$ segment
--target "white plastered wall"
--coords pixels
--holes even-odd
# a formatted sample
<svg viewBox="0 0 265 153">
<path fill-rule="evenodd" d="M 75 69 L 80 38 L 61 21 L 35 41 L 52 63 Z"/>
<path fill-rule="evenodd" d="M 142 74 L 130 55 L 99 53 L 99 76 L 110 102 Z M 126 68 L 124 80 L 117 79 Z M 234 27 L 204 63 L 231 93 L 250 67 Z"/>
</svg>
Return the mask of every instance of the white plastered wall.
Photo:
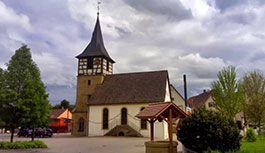
<svg viewBox="0 0 265 153">
<path fill-rule="evenodd" d="M 180 108 L 184 111 L 185 111 L 185 101 L 174 88 L 173 86 L 170 86 L 171 95 L 173 99 L 172 100 L 173 104 L 174 103 Z"/>
<path fill-rule="evenodd" d="M 117 125 L 121 125 L 121 109 L 125 107 L 127 110 L 128 116 L 127 114 L 128 125 L 135 129 L 145 137 L 150 137 L 150 126 L 148 122 L 147 123 L 147 129 L 140 129 L 140 120 L 134 116 L 138 114 L 142 107 L 145 107 L 149 104 L 126 104 L 116 105 L 112 104 L 114 105 L 91 105 L 89 111 L 89 128 L 88 135 L 91 136 L 102 136 L 104 135 L 113 128 Z M 154 135 L 156 139 L 167 139 L 168 137 L 168 132 L 167 123 L 165 122 L 160 122 L 156 121 L 155 123 L 154 130 Z M 109 129 L 103 129 L 102 127 L 103 113 L 103 109 L 106 108 L 109 110 Z"/>
<path fill-rule="evenodd" d="M 166 89 L 165 93 L 166 91 L 165 96 L 165 102 L 167 102 L 171 101 L 170 95 L 170 91 L 169 87 L 168 78 L 166 81 Z"/>
</svg>

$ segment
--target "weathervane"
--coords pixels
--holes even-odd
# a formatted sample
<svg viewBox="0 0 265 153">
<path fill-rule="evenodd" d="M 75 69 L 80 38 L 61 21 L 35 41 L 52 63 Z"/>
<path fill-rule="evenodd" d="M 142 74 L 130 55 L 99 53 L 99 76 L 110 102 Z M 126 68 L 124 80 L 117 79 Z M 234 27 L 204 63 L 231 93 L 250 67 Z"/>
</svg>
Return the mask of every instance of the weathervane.
<svg viewBox="0 0 265 153">
<path fill-rule="evenodd" d="M 97 0 L 97 16 L 99 16 L 99 10 L 100 10 L 99 6 L 101 3 L 101 1 L 99 0 Z"/>
</svg>

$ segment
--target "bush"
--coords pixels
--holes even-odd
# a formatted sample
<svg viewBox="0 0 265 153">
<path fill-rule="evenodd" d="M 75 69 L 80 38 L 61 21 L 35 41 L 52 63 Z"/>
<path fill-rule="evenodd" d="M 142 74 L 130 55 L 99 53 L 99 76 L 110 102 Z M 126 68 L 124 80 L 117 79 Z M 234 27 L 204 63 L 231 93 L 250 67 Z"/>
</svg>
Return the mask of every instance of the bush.
<svg viewBox="0 0 265 153">
<path fill-rule="evenodd" d="M 224 116 L 221 113 L 214 111 L 207 110 L 203 107 L 196 110 L 190 115 L 181 122 L 179 123 L 177 131 L 177 136 L 179 141 L 186 147 L 190 149 L 198 152 L 202 152 L 210 150 L 216 150 L 222 152 L 235 151 L 240 149 L 240 144 L 241 136 L 236 124 L 233 119 L 230 119 Z"/>
<path fill-rule="evenodd" d="M 48 146 L 41 141 L 38 140 L 34 141 L 17 141 L 13 143 L 9 142 L 0 142 L 0 149 L 23 149 L 38 148 L 48 148 L 46 147 Z"/>
<path fill-rule="evenodd" d="M 245 141 L 251 142 L 255 142 L 257 138 L 256 137 L 255 131 L 251 128 L 249 128 L 246 133 L 245 139 L 247 140 Z"/>
</svg>

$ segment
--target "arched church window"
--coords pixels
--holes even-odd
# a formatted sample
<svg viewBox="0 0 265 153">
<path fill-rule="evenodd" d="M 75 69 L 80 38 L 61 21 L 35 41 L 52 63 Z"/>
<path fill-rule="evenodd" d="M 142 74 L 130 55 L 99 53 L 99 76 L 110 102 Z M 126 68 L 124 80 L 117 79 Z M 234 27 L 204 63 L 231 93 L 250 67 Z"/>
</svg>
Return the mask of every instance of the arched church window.
<svg viewBox="0 0 265 153">
<path fill-rule="evenodd" d="M 81 118 L 79 120 L 79 126 L 78 130 L 79 132 L 83 132 L 84 130 L 84 120 L 85 119 Z"/>
<path fill-rule="evenodd" d="M 108 115 L 109 112 L 107 108 L 104 108 L 103 111 L 103 129 L 108 129 L 108 117 L 109 113 Z"/>
<path fill-rule="evenodd" d="M 123 125 L 127 125 L 127 109 L 126 108 L 122 108 L 121 111 L 121 124 Z"/>
<path fill-rule="evenodd" d="M 147 121 L 145 119 L 141 119 L 141 120 L 140 123 L 141 121 L 140 127 L 141 125 L 141 129 L 147 129 Z M 142 107 L 140 110 L 142 111 L 145 107 Z"/>
</svg>

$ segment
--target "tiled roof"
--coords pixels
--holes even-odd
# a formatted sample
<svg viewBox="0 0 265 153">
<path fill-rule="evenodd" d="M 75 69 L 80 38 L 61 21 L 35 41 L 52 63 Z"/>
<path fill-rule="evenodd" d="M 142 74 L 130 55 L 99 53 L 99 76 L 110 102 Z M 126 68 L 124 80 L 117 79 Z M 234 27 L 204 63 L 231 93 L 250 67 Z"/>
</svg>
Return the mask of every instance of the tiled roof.
<svg viewBox="0 0 265 153">
<path fill-rule="evenodd" d="M 109 75 L 105 76 L 104 80 L 102 84 L 97 86 L 88 103 L 88 104 L 92 105 L 99 104 L 114 104 L 147 103 L 160 102 L 165 100 L 166 89 L 166 85 L 168 78 L 168 71 L 153 71 L 151 72 L 127 73 L 123 74 L 119 74 Z"/>
<path fill-rule="evenodd" d="M 52 109 L 50 112 L 50 118 L 55 119 L 61 115 L 62 113 L 66 111 L 66 109 Z"/>
<path fill-rule="evenodd" d="M 136 117 L 143 119 L 154 118 L 156 118 L 162 114 L 165 117 L 167 117 L 169 112 L 168 110 L 169 108 L 173 108 L 173 118 L 179 117 L 180 118 L 184 118 L 186 115 L 184 111 L 183 111 L 177 106 L 174 103 L 170 102 L 162 102 L 158 103 L 154 103 L 150 104 L 143 110 L 136 115 Z"/>
<path fill-rule="evenodd" d="M 192 108 L 192 109 L 197 108 L 198 108 L 205 103 L 207 99 L 211 96 L 211 91 L 206 91 L 196 96 L 190 97 L 188 100 L 188 106 Z"/>
</svg>

